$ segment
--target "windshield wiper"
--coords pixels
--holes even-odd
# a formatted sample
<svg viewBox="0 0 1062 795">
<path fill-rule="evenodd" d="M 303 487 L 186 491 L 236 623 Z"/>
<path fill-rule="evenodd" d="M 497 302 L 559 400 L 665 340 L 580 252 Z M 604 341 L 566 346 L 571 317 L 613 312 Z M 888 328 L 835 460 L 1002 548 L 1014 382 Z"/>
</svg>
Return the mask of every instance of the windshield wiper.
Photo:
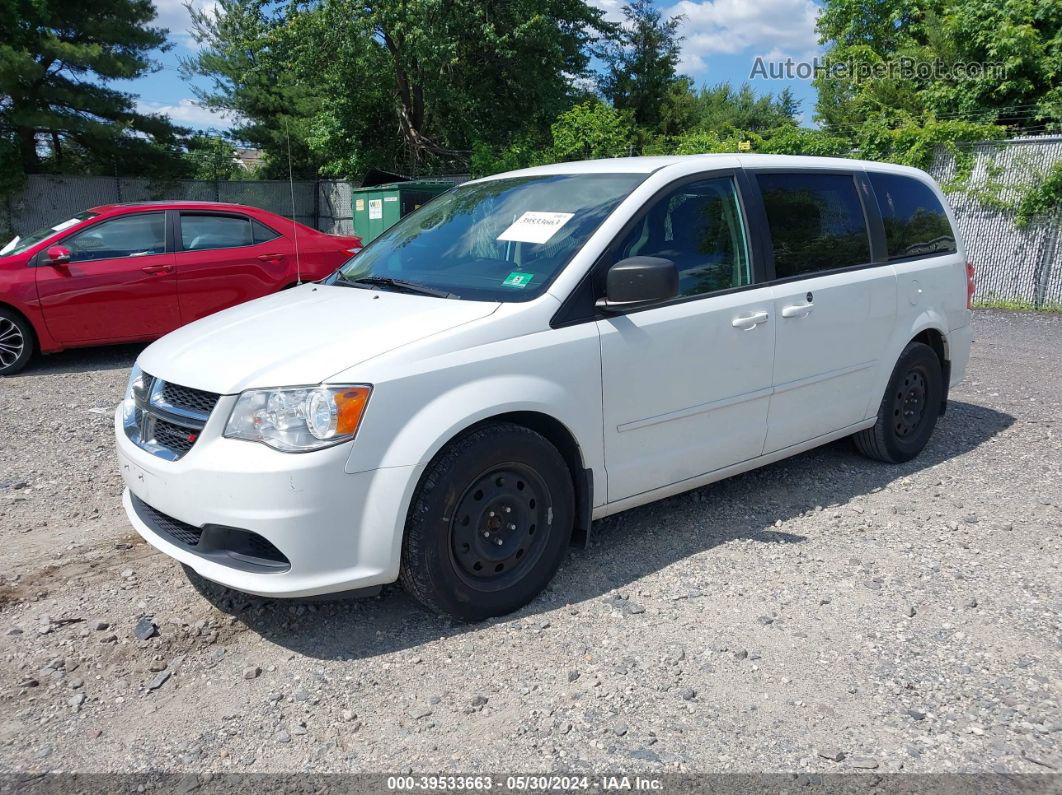
<svg viewBox="0 0 1062 795">
<path fill-rule="evenodd" d="M 335 283 L 356 286 L 367 285 L 373 287 L 385 287 L 412 293 L 442 298 L 458 298 L 458 296 L 447 291 L 430 287 L 419 283 L 390 277 L 376 276 L 367 276 L 351 279 L 340 276 Z"/>
</svg>

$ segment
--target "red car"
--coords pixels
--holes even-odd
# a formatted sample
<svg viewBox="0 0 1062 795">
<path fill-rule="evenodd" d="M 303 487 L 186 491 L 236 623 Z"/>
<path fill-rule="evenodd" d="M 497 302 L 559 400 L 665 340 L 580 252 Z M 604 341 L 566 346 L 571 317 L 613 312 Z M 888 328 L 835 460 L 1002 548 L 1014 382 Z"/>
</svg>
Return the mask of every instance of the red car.
<svg viewBox="0 0 1062 795">
<path fill-rule="evenodd" d="M 206 315 L 305 281 L 322 279 L 360 250 L 361 238 L 326 234 L 267 211 L 243 205 L 206 202 L 159 202 L 100 206 L 23 238 L 16 238 L 0 250 L 0 375 L 15 373 L 26 365 L 36 349 L 48 354 L 65 348 L 151 340 Z"/>
</svg>

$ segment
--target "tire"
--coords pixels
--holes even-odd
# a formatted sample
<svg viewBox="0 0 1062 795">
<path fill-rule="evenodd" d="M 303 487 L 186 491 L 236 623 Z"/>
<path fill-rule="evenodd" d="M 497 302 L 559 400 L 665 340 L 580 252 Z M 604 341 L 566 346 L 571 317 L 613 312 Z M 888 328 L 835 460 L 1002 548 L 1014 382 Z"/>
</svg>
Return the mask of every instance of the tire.
<svg viewBox="0 0 1062 795">
<path fill-rule="evenodd" d="M 20 315 L 7 309 L 0 308 L 0 376 L 12 375 L 22 370 L 28 363 L 32 357 L 35 349 L 36 340 L 32 327 L 28 321 Z"/>
<path fill-rule="evenodd" d="M 400 580 L 405 589 L 430 610 L 471 623 L 511 612 L 530 602 L 551 581 L 570 543 L 574 519 L 574 491 L 570 471 L 557 449 L 541 435 L 524 427 L 505 422 L 478 427 L 444 448 L 428 466 L 413 497 L 405 529 Z"/>
<path fill-rule="evenodd" d="M 875 425 L 852 436 L 857 448 L 866 457 L 890 463 L 903 463 L 916 457 L 926 445 L 934 429 L 944 395 L 943 373 L 941 363 L 934 350 L 924 343 L 912 342 L 901 353 L 879 407 Z"/>
</svg>

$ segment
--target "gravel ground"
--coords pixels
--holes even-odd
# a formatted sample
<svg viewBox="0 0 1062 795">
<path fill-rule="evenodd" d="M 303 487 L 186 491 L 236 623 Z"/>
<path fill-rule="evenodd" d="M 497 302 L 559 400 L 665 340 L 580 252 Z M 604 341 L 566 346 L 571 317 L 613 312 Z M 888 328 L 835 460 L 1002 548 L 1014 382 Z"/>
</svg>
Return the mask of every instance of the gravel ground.
<svg viewBox="0 0 1062 795">
<path fill-rule="evenodd" d="M 605 772 L 844 771 L 1062 772 L 1062 590 L 1061 317 L 979 312 L 973 361 L 927 449 L 918 460 L 895 468 L 864 460 L 845 442 L 594 524 L 592 547 L 574 550 L 549 591 L 516 615 L 472 627 L 427 614 L 395 587 L 368 601 L 319 603 L 267 601 L 192 585 L 177 564 L 144 545 L 125 522 L 112 450 L 110 416 L 138 347 L 63 353 L 0 383 L 0 657 L 0 771 L 140 771 Z"/>
</svg>

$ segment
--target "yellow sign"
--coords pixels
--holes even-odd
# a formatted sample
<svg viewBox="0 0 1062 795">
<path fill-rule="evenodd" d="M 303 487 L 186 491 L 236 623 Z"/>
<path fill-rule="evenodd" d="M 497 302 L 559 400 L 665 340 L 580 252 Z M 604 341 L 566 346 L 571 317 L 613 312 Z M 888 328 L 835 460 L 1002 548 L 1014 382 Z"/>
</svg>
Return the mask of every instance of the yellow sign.
<svg viewBox="0 0 1062 795">
<path fill-rule="evenodd" d="M 742 141 L 738 143 L 738 151 L 751 151 L 751 141 Z"/>
</svg>

